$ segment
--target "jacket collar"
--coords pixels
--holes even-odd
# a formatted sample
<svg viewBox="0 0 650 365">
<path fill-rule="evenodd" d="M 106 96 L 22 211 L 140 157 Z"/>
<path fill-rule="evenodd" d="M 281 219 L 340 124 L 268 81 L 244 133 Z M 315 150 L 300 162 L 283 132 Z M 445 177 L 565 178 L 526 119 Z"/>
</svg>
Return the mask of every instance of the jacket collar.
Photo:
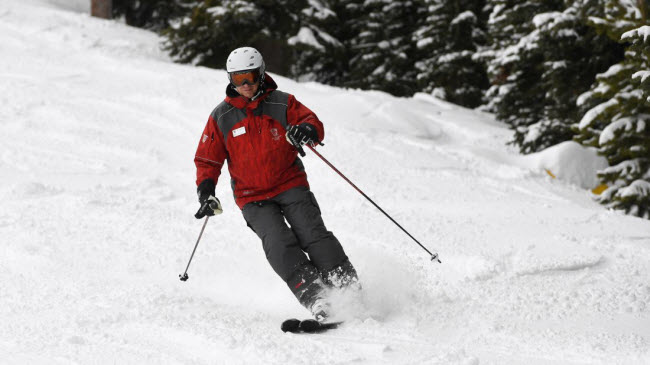
<svg viewBox="0 0 650 365">
<path fill-rule="evenodd" d="M 233 85 L 229 83 L 226 88 L 226 95 L 225 102 L 239 109 L 254 109 L 258 106 L 259 102 L 267 97 L 269 93 L 277 89 L 277 85 L 273 79 L 269 75 L 265 73 L 264 80 L 260 86 L 260 90 L 256 96 L 249 100 L 239 94 Z"/>
</svg>

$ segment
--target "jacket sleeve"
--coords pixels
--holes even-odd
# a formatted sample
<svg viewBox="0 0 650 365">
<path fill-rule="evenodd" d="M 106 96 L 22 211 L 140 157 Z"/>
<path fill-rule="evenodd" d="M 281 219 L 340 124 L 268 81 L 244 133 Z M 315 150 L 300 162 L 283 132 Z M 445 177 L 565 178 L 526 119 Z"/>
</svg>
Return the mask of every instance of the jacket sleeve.
<svg viewBox="0 0 650 365">
<path fill-rule="evenodd" d="M 197 170 L 197 178 L 196 182 L 197 186 L 203 181 L 207 179 L 212 179 L 216 186 L 224 162 L 227 156 L 223 138 L 215 120 L 210 116 L 202 135 L 198 145 L 194 160 Z"/>
<path fill-rule="evenodd" d="M 298 125 L 304 123 L 308 123 L 316 127 L 319 137 L 319 141 L 323 141 L 324 137 L 324 128 L 322 122 L 318 118 L 315 113 L 298 101 L 293 95 L 289 95 L 288 101 L 287 114 L 287 120 L 288 124 L 293 125 Z"/>
</svg>

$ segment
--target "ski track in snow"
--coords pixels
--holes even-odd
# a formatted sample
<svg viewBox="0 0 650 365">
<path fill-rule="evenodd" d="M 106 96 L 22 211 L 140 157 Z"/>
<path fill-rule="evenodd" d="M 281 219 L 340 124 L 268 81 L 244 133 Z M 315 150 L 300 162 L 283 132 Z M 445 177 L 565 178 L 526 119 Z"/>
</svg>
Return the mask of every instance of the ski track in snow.
<svg viewBox="0 0 650 365">
<path fill-rule="evenodd" d="M 159 38 L 150 33 L 71 11 L 85 7 L 72 1 L 62 10 L 60 1 L 1 1 L 0 19 L 0 175 L 4 182 L 0 188 L 1 283 L 0 288 L 0 362 L 13 364 L 126 363 L 261 364 L 525 364 L 650 363 L 650 223 L 602 209 L 584 190 L 549 178 L 544 172 L 522 167 L 519 157 L 504 145 L 511 133 L 485 113 L 467 110 L 423 94 L 399 99 L 384 93 L 342 89 L 311 83 L 299 83 L 277 76 L 280 89 L 293 93 L 324 120 L 327 134 L 322 153 L 428 248 L 441 254 L 442 265 L 430 263 L 426 254 L 315 156 L 305 157 L 304 162 L 327 225 L 340 238 L 363 280 L 366 306 L 349 312 L 350 321 L 337 330 L 317 335 L 283 334 L 278 328 L 284 318 L 308 316 L 268 266 L 257 238 L 248 229 L 232 199 L 225 168 L 217 190 L 226 212 L 210 221 L 189 272 L 190 281 L 179 282 L 202 223 L 192 218 L 196 207 L 193 154 L 208 114 L 223 97 L 225 72 L 174 64 L 159 49 Z"/>
</svg>

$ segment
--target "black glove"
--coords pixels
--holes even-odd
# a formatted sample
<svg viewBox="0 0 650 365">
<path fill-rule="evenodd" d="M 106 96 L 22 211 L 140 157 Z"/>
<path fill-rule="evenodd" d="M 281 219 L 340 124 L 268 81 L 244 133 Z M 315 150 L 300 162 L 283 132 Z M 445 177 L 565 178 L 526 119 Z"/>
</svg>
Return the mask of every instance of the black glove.
<svg viewBox="0 0 650 365">
<path fill-rule="evenodd" d="M 206 216 L 212 216 L 223 213 L 222 207 L 219 201 L 215 196 L 215 186 L 214 181 L 210 179 L 206 179 L 200 183 L 197 189 L 197 194 L 201 205 L 199 209 L 195 215 L 195 218 L 200 219 Z"/>
<path fill-rule="evenodd" d="M 292 125 L 288 128 L 286 136 L 287 141 L 291 144 L 297 147 L 301 146 L 307 143 L 314 145 L 319 143 L 318 138 L 318 133 L 315 126 L 311 124 L 307 123 L 303 123 L 298 125 Z"/>
</svg>

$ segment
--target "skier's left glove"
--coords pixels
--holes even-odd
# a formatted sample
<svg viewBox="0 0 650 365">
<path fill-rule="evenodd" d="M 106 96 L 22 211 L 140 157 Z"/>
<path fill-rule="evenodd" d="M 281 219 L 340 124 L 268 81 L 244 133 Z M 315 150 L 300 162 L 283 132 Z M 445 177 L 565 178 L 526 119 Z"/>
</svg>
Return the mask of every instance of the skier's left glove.
<svg viewBox="0 0 650 365">
<path fill-rule="evenodd" d="M 288 142 L 296 147 L 298 147 L 308 143 L 312 145 L 319 143 L 318 138 L 318 133 L 315 126 L 311 124 L 307 123 L 303 123 L 298 125 L 291 125 L 288 129 L 286 134 L 286 138 Z"/>
<path fill-rule="evenodd" d="M 212 216 L 220 214 L 223 212 L 222 207 L 219 200 L 215 196 L 215 185 L 214 181 L 210 179 L 207 179 L 200 183 L 197 189 L 197 194 L 201 205 L 199 209 L 195 215 L 195 218 L 200 219 L 206 216 Z"/>
</svg>

